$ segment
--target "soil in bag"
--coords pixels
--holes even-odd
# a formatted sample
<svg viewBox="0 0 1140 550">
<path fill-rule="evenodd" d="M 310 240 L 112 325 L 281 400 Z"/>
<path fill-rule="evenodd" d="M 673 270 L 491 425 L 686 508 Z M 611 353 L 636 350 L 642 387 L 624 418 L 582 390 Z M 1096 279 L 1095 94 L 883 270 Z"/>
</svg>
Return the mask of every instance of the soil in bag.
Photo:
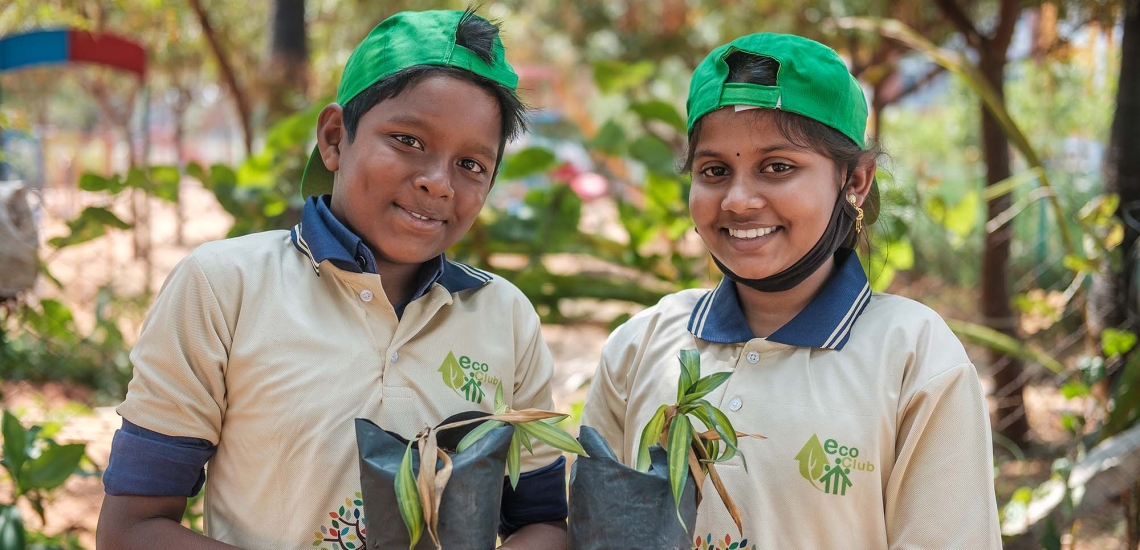
<svg viewBox="0 0 1140 550">
<path fill-rule="evenodd" d="M 514 428 L 508 425 L 496 428 L 461 453 L 455 455 L 454 450 L 464 435 L 480 424 L 474 423 L 438 432 L 437 442 L 440 448 L 452 455 L 453 471 L 442 497 L 439 511 L 438 532 L 442 547 L 448 550 L 488 550 L 494 548 L 500 519 L 500 506 L 507 455 Z M 395 498 L 395 478 L 409 441 L 396 434 L 385 430 L 367 419 L 357 419 L 356 424 L 364 514 L 367 522 L 367 550 L 408 550 L 410 539 Z M 415 550 L 434 550 L 435 546 L 425 529 Z M 440 425 L 487 414 L 473 412 L 456 415 L 444 421 Z M 419 453 L 414 450 L 412 456 L 413 473 L 419 474 Z M 442 467 L 442 460 L 437 460 L 436 468 Z"/>
<path fill-rule="evenodd" d="M 681 514 L 686 527 L 679 522 L 668 477 L 667 453 L 659 446 L 650 447 L 651 465 L 649 472 L 642 473 L 619 462 L 603 437 L 591 427 L 582 425 L 578 440 L 590 457 L 578 457 L 572 468 L 569 490 L 568 549 L 573 550 L 601 550 L 638 548 L 660 550 L 689 550 L 692 546 L 696 517 L 696 490 L 694 478 L 689 474 L 680 503 Z"/>
</svg>

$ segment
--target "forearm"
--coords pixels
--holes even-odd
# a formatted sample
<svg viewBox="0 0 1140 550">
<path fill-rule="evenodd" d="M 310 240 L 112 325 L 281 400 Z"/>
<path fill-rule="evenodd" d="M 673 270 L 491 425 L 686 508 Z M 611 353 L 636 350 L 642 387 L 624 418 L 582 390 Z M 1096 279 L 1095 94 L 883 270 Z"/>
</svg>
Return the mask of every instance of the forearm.
<svg viewBox="0 0 1140 550">
<path fill-rule="evenodd" d="M 181 498 L 181 506 L 172 503 L 169 497 L 122 497 L 107 495 L 102 506 L 97 533 L 97 550 L 149 550 L 155 548 L 171 550 L 238 550 L 236 547 L 214 540 L 191 530 L 180 523 L 186 500 Z"/>
<path fill-rule="evenodd" d="M 566 525 L 564 521 L 553 522 L 530 524 L 519 529 L 505 541 L 499 550 L 566 550 Z"/>
</svg>

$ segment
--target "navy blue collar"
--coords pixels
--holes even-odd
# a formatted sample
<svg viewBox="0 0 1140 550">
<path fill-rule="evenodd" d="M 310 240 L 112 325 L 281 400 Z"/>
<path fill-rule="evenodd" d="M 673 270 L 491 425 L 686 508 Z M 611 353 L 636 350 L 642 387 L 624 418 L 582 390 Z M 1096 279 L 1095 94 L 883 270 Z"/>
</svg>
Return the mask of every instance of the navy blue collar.
<svg viewBox="0 0 1140 550">
<path fill-rule="evenodd" d="M 841 350 L 849 338 L 851 328 L 870 300 L 871 292 L 865 273 L 857 255 L 851 249 L 840 249 L 836 254 L 837 269 L 809 304 L 790 321 L 766 339 L 791 346 Z M 735 284 L 725 277 L 716 288 L 699 299 L 690 317 L 688 331 L 702 340 L 719 343 L 743 343 L 755 338 L 741 308 Z"/>
<path fill-rule="evenodd" d="M 302 220 L 290 232 L 293 245 L 307 257 L 315 272 L 319 277 L 321 264 L 325 261 L 342 270 L 355 273 L 377 273 L 375 256 L 362 239 L 335 217 L 330 208 L 331 195 L 324 195 L 320 197 L 309 197 L 302 210 Z M 460 263 L 446 260 L 445 255 L 441 254 L 422 265 L 417 274 L 417 290 L 409 301 L 417 299 L 427 294 L 432 284 L 438 283 L 452 293 L 482 286 L 491 281 L 491 274 Z"/>
</svg>

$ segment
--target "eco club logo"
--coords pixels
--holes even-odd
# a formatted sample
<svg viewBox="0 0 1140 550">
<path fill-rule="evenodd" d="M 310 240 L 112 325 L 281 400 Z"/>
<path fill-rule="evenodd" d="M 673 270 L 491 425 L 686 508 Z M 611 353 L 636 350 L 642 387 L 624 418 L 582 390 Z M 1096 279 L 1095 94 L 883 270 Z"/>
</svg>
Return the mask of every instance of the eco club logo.
<svg viewBox="0 0 1140 550">
<path fill-rule="evenodd" d="M 441 374 L 445 384 L 467 400 L 476 404 L 481 403 L 485 395 L 483 387 L 484 382 L 493 385 L 500 385 L 500 380 L 489 373 L 489 367 L 487 363 L 475 361 L 467 356 L 462 356 L 457 360 L 454 353 L 449 352 L 438 370 Z"/>
<path fill-rule="evenodd" d="M 845 496 L 847 489 L 853 485 L 850 476 L 852 469 L 867 472 L 874 472 L 874 465 L 870 460 L 858 461 L 859 451 L 856 447 L 841 446 L 835 439 L 828 439 L 822 444 L 814 433 L 793 459 L 798 460 L 800 474 L 817 489 L 829 494 Z"/>
</svg>

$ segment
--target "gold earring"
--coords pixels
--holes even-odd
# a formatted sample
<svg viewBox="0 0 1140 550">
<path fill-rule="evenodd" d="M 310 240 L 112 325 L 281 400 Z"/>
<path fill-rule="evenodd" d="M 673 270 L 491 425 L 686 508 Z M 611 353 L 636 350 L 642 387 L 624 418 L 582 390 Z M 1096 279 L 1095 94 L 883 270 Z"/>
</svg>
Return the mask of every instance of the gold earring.
<svg viewBox="0 0 1140 550">
<path fill-rule="evenodd" d="M 851 204 L 857 211 L 856 221 L 855 227 L 857 234 L 861 233 L 862 225 L 862 221 L 864 218 L 864 212 L 862 208 L 857 205 L 857 196 L 854 194 L 850 194 L 846 197 Z"/>
</svg>

